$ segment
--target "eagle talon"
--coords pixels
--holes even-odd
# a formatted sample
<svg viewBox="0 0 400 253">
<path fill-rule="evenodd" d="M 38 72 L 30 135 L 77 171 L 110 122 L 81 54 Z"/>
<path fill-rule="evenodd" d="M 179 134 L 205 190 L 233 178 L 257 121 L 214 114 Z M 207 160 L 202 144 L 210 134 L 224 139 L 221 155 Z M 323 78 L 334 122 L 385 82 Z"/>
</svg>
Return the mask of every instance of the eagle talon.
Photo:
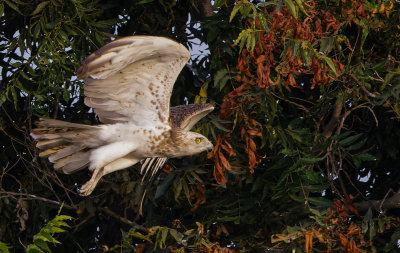
<svg viewBox="0 0 400 253">
<path fill-rule="evenodd" d="M 103 174 L 103 168 L 97 168 L 93 173 L 91 179 L 84 184 L 78 191 L 81 196 L 87 196 L 91 194 L 99 181 Z"/>
</svg>

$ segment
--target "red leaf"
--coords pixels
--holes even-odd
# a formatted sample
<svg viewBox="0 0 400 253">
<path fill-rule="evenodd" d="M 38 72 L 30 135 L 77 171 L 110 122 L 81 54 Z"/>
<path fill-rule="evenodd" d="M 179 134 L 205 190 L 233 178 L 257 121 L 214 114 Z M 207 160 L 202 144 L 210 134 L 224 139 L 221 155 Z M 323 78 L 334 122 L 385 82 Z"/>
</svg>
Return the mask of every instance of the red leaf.
<svg viewBox="0 0 400 253">
<path fill-rule="evenodd" d="M 222 136 L 220 133 L 217 137 L 217 142 L 214 148 L 214 155 L 218 152 L 219 148 L 219 147 L 221 143 L 222 138 L 220 137 Z"/>
<path fill-rule="evenodd" d="M 234 151 L 232 147 L 228 141 L 226 140 L 224 140 L 224 142 L 229 149 L 229 151 L 226 151 L 230 154 L 228 155 L 231 156 L 234 154 Z"/>
<path fill-rule="evenodd" d="M 222 185 L 226 184 L 226 180 L 223 174 L 222 169 L 222 168 L 219 163 L 217 163 L 214 165 L 214 169 L 213 173 L 214 177 L 218 184 L 222 184 Z"/>
<path fill-rule="evenodd" d="M 234 153 L 233 149 L 228 147 L 227 145 L 223 144 L 221 144 L 221 148 L 227 152 L 230 158 L 233 154 L 234 154 Z"/>
<path fill-rule="evenodd" d="M 254 141 L 250 138 L 248 140 L 249 146 L 251 150 L 256 151 L 257 147 L 256 149 L 256 145 Z"/>
<path fill-rule="evenodd" d="M 262 133 L 260 132 L 258 132 L 254 130 L 247 130 L 247 132 L 249 135 L 253 135 L 257 136 L 262 137 Z"/>
<path fill-rule="evenodd" d="M 349 208 L 354 214 L 359 215 L 359 213 L 355 206 L 349 201 L 346 203 Z"/>
<path fill-rule="evenodd" d="M 242 128 L 241 131 L 241 138 L 243 138 L 246 132 L 245 128 Z"/>
<path fill-rule="evenodd" d="M 253 173 L 254 172 L 254 168 L 257 163 L 256 157 L 255 153 L 251 150 L 249 150 L 248 153 L 249 161 L 249 165 L 250 173 Z"/>
<path fill-rule="evenodd" d="M 231 170 L 231 166 L 227 159 L 225 157 L 222 153 L 223 152 L 218 152 L 218 155 L 220 160 L 222 164 L 225 168 L 226 169 L 230 171 Z"/>
<path fill-rule="evenodd" d="M 356 12 L 358 16 L 364 17 L 365 15 L 365 7 L 363 3 L 362 2 Z"/>
</svg>

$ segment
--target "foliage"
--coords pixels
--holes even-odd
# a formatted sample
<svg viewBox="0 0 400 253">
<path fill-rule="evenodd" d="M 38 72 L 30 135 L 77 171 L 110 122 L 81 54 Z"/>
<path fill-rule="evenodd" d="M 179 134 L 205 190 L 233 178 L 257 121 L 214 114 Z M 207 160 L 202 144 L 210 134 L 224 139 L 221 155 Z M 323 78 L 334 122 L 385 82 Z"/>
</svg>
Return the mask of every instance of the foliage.
<svg viewBox="0 0 400 253">
<path fill-rule="evenodd" d="M 28 245 L 26 250 L 28 253 L 41 252 L 51 252 L 50 247 L 49 249 L 48 243 L 57 244 L 62 243 L 54 238 L 54 234 L 66 232 L 67 231 L 61 227 L 71 227 L 64 220 L 69 220 L 73 218 L 73 217 L 66 215 L 61 215 L 60 213 L 62 208 L 62 204 L 57 215 L 44 226 L 40 230 L 37 234 L 33 236 L 33 244 Z"/>
<path fill-rule="evenodd" d="M 214 14 L 205 18 L 199 10 L 210 1 L 145 0 L 141 1 L 66 0 L 32 1 L 0 0 L 1 105 L 0 124 L 0 242 L 0 251 L 19 252 L 26 247 L 49 251 L 48 242 L 63 244 L 56 249 L 61 252 L 133 252 L 157 251 L 184 252 L 188 251 L 209 252 L 261 251 L 283 252 L 398 252 L 399 229 L 400 131 L 400 72 L 399 37 L 400 7 L 398 1 L 372 1 L 332 0 L 316 1 L 292 0 L 276 1 L 220 0 L 212 1 Z M 209 102 L 215 105 L 215 111 L 195 126 L 195 130 L 208 137 L 216 146 L 211 153 L 180 159 L 171 159 L 152 182 L 142 181 L 137 166 L 105 177 L 90 197 L 85 198 L 78 195 L 75 190 L 90 177 L 85 170 L 74 175 L 57 174 L 46 161 L 39 159 L 29 132 L 38 117 L 49 117 L 89 124 L 99 124 L 95 114 L 83 104 L 82 80 L 75 77 L 76 67 L 87 56 L 112 38 L 134 34 L 150 34 L 172 37 L 192 50 L 193 58 L 177 80 L 171 101 L 172 105 Z M 70 231 L 60 231 L 67 216 L 48 222 L 63 202 L 68 217 L 73 217 Z M 143 195 L 143 215 L 139 215 Z M 53 233 L 62 232 L 55 239 Z"/>
<path fill-rule="evenodd" d="M 393 227 L 399 227 L 399 221 L 390 217 L 381 217 L 373 219 L 371 209 L 368 210 L 361 224 L 354 223 L 351 218 L 358 214 L 357 210 L 350 203 L 349 207 L 335 199 L 333 206 L 322 213 L 315 209 L 310 210 L 314 215 L 310 216 L 315 222 L 303 227 L 292 227 L 288 226 L 283 232 L 283 234 L 276 234 L 272 236 L 271 243 L 281 243 L 292 244 L 292 248 L 304 249 L 305 252 L 311 252 L 315 250 L 327 252 L 337 251 L 344 252 L 377 252 L 373 244 L 373 239 L 377 233 L 384 234 L 385 230 L 389 230 Z M 393 241 L 383 249 L 386 252 L 393 250 Z M 351 214 L 350 209 L 356 213 Z"/>
<path fill-rule="evenodd" d="M 30 253 L 39 252 L 51 252 L 50 247 L 49 249 L 48 243 L 59 244 L 61 243 L 54 238 L 55 233 L 60 233 L 67 231 L 61 227 L 71 227 L 64 220 L 69 220 L 73 218 L 73 217 L 66 215 L 61 215 L 60 213 L 62 209 L 62 204 L 56 216 L 51 220 L 47 224 L 41 228 L 39 232 L 33 236 L 33 244 L 29 244 L 26 249 L 26 252 Z M 5 243 L 0 242 L 0 251 L 5 253 L 9 253 L 9 248 Z"/>
<path fill-rule="evenodd" d="M 3 253 L 9 253 L 9 249 L 10 247 L 6 244 L 2 242 L 0 242 L 0 252 Z"/>
</svg>

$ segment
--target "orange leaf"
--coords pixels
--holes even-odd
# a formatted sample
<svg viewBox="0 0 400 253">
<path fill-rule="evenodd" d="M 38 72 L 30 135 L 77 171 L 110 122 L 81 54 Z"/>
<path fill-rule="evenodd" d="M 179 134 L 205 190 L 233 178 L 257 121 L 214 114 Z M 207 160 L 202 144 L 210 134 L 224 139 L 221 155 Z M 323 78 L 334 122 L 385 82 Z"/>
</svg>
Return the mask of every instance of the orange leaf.
<svg viewBox="0 0 400 253">
<path fill-rule="evenodd" d="M 254 172 L 254 168 L 257 163 L 256 157 L 254 152 L 251 150 L 249 150 L 248 153 L 249 161 L 249 165 L 250 173 L 253 173 Z"/>
<path fill-rule="evenodd" d="M 224 140 L 224 142 L 228 148 L 230 150 L 226 152 L 230 153 L 229 154 L 229 156 L 232 156 L 234 153 L 234 151 L 232 147 L 228 141 L 226 140 Z"/>
<path fill-rule="evenodd" d="M 321 228 L 319 228 L 318 231 L 313 228 L 312 229 L 315 236 L 319 241 L 319 242 L 324 243 L 326 242 L 323 237 L 323 236 L 324 235 L 319 232 L 323 229 Z"/>
<path fill-rule="evenodd" d="M 347 250 L 348 244 L 349 243 L 347 238 L 341 233 L 339 233 L 339 237 L 342 245 L 342 252 L 345 252 Z"/>
<path fill-rule="evenodd" d="M 245 128 L 242 128 L 241 131 L 241 138 L 243 138 L 243 136 L 244 136 L 246 132 Z"/>
<path fill-rule="evenodd" d="M 222 168 L 219 163 L 215 163 L 214 168 L 213 174 L 215 179 L 216 180 L 218 184 L 222 184 L 222 185 L 226 184 L 226 180 L 223 174 L 223 172 Z"/>
<path fill-rule="evenodd" d="M 216 154 L 219 149 L 219 148 L 221 141 L 221 136 L 223 135 L 219 134 L 217 138 L 217 142 L 214 148 L 214 154 Z"/>
<path fill-rule="evenodd" d="M 254 139 L 248 138 L 248 140 L 249 146 L 251 150 L 256 151 L 257 147 L 256 149 L 256 145 L 254 141 L 252 140 Z"/>
<path fill-rule="evenodd" d="M 305 234 L 305 252 L 308 253 L 312 251 L 313 245 L 312 241 L 313 239 L 313 233 L 311 231 L 307 231 Z"/>
<path fill-rule="evenodd" d="M 227 159 L 225 157 L 222 153 L 223 152 L 219 152 L 218 155 L 220 160 L 222 164 L 225 168 L 226 169 L 230 171 L 231 170 L 231 166 Z"/>
<path fill-rule="evenodd" d="M 262 133 L 260 132 L 258 132 L 254 130 L 247 130 L 247 132 L 249 135 L 253 135 L 257 136 L 262 137 Z"/>
<path fill-rule="evenodd" d="M 359 215 L 359 213 L 355 206 L 349 201 L 346 203 L 347 205 L 354 214 Z"/>
</svg>

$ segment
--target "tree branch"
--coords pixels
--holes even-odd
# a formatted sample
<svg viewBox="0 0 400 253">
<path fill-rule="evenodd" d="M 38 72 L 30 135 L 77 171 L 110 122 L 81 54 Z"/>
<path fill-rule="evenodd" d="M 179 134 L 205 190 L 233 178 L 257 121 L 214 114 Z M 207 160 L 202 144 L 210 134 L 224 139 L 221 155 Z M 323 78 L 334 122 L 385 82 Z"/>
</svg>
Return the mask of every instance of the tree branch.
<svg viewBox="0 0 400 253">
<path fill-rule="evenodd" d="M 329 138 L 332 134 L 334 129 L 338 123 L 340 119 L 342 108 L 343 110 L 344 103 L 343 99 L 342 94 L 339 93 L 335 105 L 335 107 L 330 120 L 326 126 L 324 128 L 323 135 L 327 138 Z"/>
<path fill-rule="evenodd" d="M 199 0 L 198 2 L 198 6 L 200 13 L 201 17 L 204 18 L 210 17 L 214 15 L 213 8 L 211 2 L 211 0 Z"/>
<path fill-rule="evenodd" d="M 378 211 L 378 212 L 382 212 L 383 209 L 389 209 L 400 208 L 400 190 L 397 191 L 397 192 L 393 194 L 390 198 L 385 198 L 381 200 L 371 200 L 354 203 L 354 205 L 358 211 L 365 211 L 369 209 L 370 208 L 372 208 Z"/>
<path fill-rule="evenodd" d="M 98 207 L 97 209 L 105 213 L 121 222 L 129 225 L 133 227 L 142 232 L 148 233 L 148 229 L 145 227 L 136 223 L 136 222 L 130 220 L 124 217 L 122 217 L 117 214 L 111 210 L 107 207 Z"/>
<path fill-rule="evenodd" d="M 58 206 L 64 205 L 62 206 L 68 209 L 76 209 L 76 207 L 69 205 L 64 203 L 64 204 L 58 201 L 53 200 L 38 196 L 32 194 L 20 193 L 14 192 L 0 191 L 0 199 L 6 197 L 11 197 L 15 199 L 18 199 L 17 197 L 21 198 L 19 199 L 37 200 L 38 200 L 54 204 Z"/>
</svg>

